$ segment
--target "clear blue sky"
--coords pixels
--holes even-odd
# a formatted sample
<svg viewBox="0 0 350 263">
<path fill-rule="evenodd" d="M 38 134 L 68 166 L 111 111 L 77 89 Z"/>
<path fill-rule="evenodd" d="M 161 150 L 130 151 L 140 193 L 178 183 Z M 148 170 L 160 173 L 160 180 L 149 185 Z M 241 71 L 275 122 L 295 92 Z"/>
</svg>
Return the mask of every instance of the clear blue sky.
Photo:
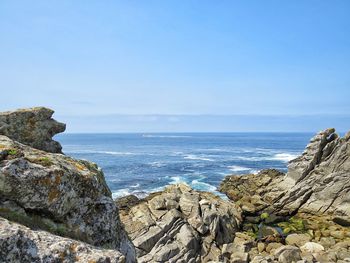
<svg viewBox="0 0 350 263">
<path fill-rule="evenodd" d="M 169 123 L 173 124 L 183 115 L 201 115 L 202 130 L 290 130 L 283 125 L 266 123 L 266 127 L 254 126 L 253 118 L 249 127 L 239 123 L 224 129 L 213 120 L 212 116 L 225 115 L 230 123 L 230 115 L 285 115 L 286 119 L 307 115 L 317 115 L 318 122 L 310 129 L 317 130 L 331 125 L 350 130 L 350 1 L 297 0 L 293 1 L 252 0 L 230 1 L 179 0 L 169 1 L 92 1 L 86 0 L 28 1 L 2 0 L 0 4 L 0 110 L 5 110 L 40 105 L 55 108 L 57 119 L 68 122 L 68 131 L 95 131 L 94 121 L 108 115 L 119 121 L 126 121 L 113 129 L 108 126 L 108 121 L 99 124 L 99 131 L 170 131 Z M 296 130 L 305 130 L 305 119 L 301 118 L 292 128 Z M 170 129 L 187 131 L 196 130 L 188 124 Z M 123 118 L 132 114 L 132 125 Z M 160 115 L 172 115 L 167 118 L 156 118 Z"/>
</svg>

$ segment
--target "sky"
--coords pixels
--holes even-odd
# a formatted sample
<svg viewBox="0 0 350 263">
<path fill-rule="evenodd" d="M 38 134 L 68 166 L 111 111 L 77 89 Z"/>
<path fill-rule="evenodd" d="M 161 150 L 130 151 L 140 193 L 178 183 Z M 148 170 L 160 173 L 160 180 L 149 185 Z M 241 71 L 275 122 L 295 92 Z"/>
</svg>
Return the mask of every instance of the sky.
<svg viewBox="0 0 350 263">
<path fill-rule="evenodd" d="M 289 1 L 267 0 L 208 1 L 204 0 L 130 1 L 107 0 L 103 1 L 79 0 L 33 1 L 1 0 L 0 5 L 0 111 L 36 106 L 45 106 L 55 110 L 55 118 L 67 123 L 67 132 L 109 132 L 234 131 L 316 131 L 332 126 L 344 131 L 350 130 L 350 1 L 301 0 Z"/>
</svg>

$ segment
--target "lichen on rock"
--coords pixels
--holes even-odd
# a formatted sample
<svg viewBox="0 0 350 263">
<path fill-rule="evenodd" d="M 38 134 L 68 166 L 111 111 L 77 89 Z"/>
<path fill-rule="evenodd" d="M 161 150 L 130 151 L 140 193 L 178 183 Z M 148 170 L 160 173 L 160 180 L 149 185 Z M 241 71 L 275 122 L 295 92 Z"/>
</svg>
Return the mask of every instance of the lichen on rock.
<svg viewBox="0 0 350 263">
<path fill-rule="evenodd" d="M 61 153 L 62 148 L 60 144 L 52 139 L 55 134 L 63 132 L 65 129 L 65 124 L 58 122 L 51 118 L 54 112 L 53 110 L 42 107 L 36 107 L 34 108 L 22 109 L 0 113 L 0 135 L 4 135 L 16 141 L 44 151 L 56 153 Z"/>
</svg>

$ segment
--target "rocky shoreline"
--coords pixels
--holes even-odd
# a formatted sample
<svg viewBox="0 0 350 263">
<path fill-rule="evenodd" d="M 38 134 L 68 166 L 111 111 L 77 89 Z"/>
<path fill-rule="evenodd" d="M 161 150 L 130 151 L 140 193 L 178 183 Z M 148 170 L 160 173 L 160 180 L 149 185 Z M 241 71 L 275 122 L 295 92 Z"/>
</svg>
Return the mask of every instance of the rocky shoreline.
<svg viewBox="0 0 350 263">
<path fill-rule="evenodd" d="M 55 134 L 64 131 L 65 125 L 52 119 L 53 110 L 43 108 L 33 108 L 0 113 L 0 262 L 236 262 L 339 262 L 350 262 L 350 131 L 342 138 L 337 135 L 334 129 L 328 129 L 319 133 L 312 139 L 302 155 L 290 162 L 286 174 L 276 170 L 264 170 L 256 174 L 226 176 L 220 186 L 220 191 L 226 194 L 229 200 L 223 200 L 211 193 L 196 191 L 184 184 L 170 185 L 163 191 L 151 194 L 142 200 L 132 195 L 113 201 L 102 171 L 96 164 L 87 161 L 74 159 L 63 154 L 61 145 L 51 139 Z"/>
</svg>

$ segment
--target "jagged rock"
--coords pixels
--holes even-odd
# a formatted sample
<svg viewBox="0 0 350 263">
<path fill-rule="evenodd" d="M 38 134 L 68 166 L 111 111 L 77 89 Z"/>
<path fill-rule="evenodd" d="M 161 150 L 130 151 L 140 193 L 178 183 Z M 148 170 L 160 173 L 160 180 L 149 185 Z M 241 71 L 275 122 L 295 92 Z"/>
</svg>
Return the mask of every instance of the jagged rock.
<svg viewBox="0 0 350 263">
<path fill-rule="evenodd" d="M 45 231 L 36 230 L 32 230 L 22 225 L 12 222 L 0 217 L 0 258 L 2 263 L 9 263 L 20 262 L 25 263 L 40 262 L 44 263 L 61 262 L 71 263 L 72 262 L 80 262 L 82 263 L 89 262 L 110 263 L 125 262 L 125 256 L 118 251 L 109 249 L 101 249 L 76 240 L 61 237 Z"/>
<path fill-rule="evenodd" d="M 86 242 L 92 245 L 118 249 L 125 254 L 127 261 L 133 261 L 135 257 L 133 247 L 121 225 L 118 214 L 118 210 L 111 197 L 111 193 L 105 181 L 103 173 L 97 165 L 88 161 L 76 160 L 61 154 L 44 152 L 16 142 L 5 136 L 0 136 L 0 149 L 2 153 L 0 161 L 0 215 L 12 221 L 16 221 L 33 228 L 38 228 Z"/>
<path fill-rule="evenodd" d="M 120 216 L 123 223 L 136 248 L 139 262 L 197 262 L 220 261 L 223 256 L 230 258 L 234 249 L 235 252 L 238 245 L 233 243 L 235 238 L 235 234 L 238 230 L 242 219 L 240 209 L 233 203 L 225 201 L 210 193 L 194 191 L 185 184 L 168 186 L 165 190 L 140 201 L 141 202 L 126 210 L 121 210 Z M 235 260 L 241 259 L 246 260 L 247 255 L 245 254 L 244 247 L 241 247 L 243 253 L 234 255 Z"/>
<path fill-rule="evenodd" d="M 51 118 L 54 112 L 53 110 L 42 107 L 37 107 L 35 108 L 21 109 L 13 111 L 3 112 L 0 113 L 0 135 L 4 135 L 14 140 L 41 150 L 54 153 L 61 153 L 62 148 L 60 144 L 52 139 L 55 134 L 63 132 L 66 128 L 65 124 L 58 122 Z"/>
<path fill-rule="evenodd" d="M 282 246 L 276 249 L 274 253 L 275 258 L 278 258 L 278 262 L 285 263 L 289 263 L 296 262 L 299 260 L 301 260 L 301 252 L 299 248 L 292 246 L 288 245 L 286 246 Z"/>
<path fill-rule="evenodd" d="M 262 171 L 256 175 L 230 176 L 225 178 L 220 187 L 221 191 L 227 194 L 229 198 L 240 203 L 241 208 L 249 215 L 259 214 L 265 212 L 272 214 L 281 216 L 294 214 L 297 212 L 302 212 L 320 215 L 329 214 L 350 217 L 350 211 L 350 131 L 344 138 L 340 138 L 334 131 L 334 129 L 328 129 L 314 136 L 302 155 L 290 162 L 288 173 L 285 175 L 275 170 L 266 170 Z"/>
</svg>

